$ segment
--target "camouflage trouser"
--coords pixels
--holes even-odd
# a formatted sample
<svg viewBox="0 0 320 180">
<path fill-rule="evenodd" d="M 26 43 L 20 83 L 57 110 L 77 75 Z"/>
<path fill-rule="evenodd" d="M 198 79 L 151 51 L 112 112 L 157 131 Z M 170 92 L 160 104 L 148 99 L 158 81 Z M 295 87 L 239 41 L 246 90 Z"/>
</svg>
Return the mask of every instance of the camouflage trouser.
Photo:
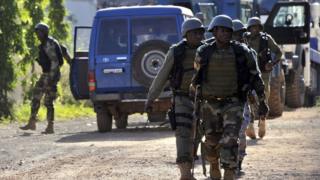
<svg viewBox="0 0 320 180">
<path fill-rule="evenodd" d="M 267 103 L 270 95 L 270 73 L 262 73 L 262 78 L 265 86 L 265 90 L 264 90 L 266 98 L 266 101 Z"/>
<path fill-rule="evenodd" d="M 57 95 L 57 85 L 59 78 L 49 84 L 51 85 L 49 86 L 46 85 L 46 80 L 49 76 L 48 73 L 43 73 L 38 81 L 37 81 L 35 86 L 33 90 L 33 96 L 31 104 L 31 112 L 30 119 L 36 119 L 39 110 L 42 97 L 45 95 L 44 104 L 46 106 L 47 110 L 47 121 L 49 122 L 53 122 L 54 120 L 54 110 L 53 101 L 56 99 Z"/>
<path fill-rule="evenodd" d="M 192 102 L 189 97 L 183 96 L 176 96 L 175 99 L 175 117 L 177 126 L 176 129 L 175 133 L 176 139 L 177 157 L 176 161 L 178 164 L 188 162 L 192 163 L 192 149 L 193 145 L 192 138 L 192 129 L 193 115 L 192 117 L 193 110 L 193 106 Z"/>
<path fill-rule="evenodd" d="M 206 160 L 212 163 L 216 163 L 219 161 L 219 157 L 223 168 L 228 169 L 236 169 L 238 160 L 238 141 L 240 128 L 242 121 L 243 104 L 236 99 L 235 100 L 226 102 L 210 102 L 205 103 L 202 107 L 202 113 L 204 122 L 205 130 L 205 138 L 206 136 L 205 145 L 205 152 Z"/>
<path fill-rule="evenodd" d="M 248 126 L 251 121 L 252 117 L 251 116 L 251 110 L 249 105 L 247 104 L 249 103 L 245 103 L 243 113 L 243 119 L 244 117 L 242 124 L 241 123 L 241 128 L 239 134 L 239 160 L 243 160 L 244 156 L 247 155 L 246 152 L 247 141 L 246 140 L 246 136 L 245 132 Z"/>
</svg>

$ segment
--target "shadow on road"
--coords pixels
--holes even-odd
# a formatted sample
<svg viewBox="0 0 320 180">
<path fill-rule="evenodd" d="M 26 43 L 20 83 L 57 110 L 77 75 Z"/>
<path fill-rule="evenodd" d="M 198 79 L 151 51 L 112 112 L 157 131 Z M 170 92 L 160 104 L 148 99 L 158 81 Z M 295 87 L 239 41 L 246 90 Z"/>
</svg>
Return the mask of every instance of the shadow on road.
<svg viewBox="0 0 320 180">
<path fill-rule="evenodd" d="M 174 132 L 169 129 L 170 128 L 162 127 L 157 127 L 153 128 L 141 127 L 143 128 L 139 128 L 117 129 L 113 129 L 112 132 L 103 133 L 95 132 L 82 132 L 71 134 L 60 139 L 55 142 L 62 143 L 75 143 L 80 142 L 101 141 L 146 141 L 155 139 L 171 137 L 174 136 Z"/>
</svg>

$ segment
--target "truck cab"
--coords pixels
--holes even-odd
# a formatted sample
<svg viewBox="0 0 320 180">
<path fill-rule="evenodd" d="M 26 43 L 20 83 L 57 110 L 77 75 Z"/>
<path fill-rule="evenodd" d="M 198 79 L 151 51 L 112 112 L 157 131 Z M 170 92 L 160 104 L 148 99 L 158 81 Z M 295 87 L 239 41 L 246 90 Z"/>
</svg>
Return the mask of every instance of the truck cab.
<svg viewBox="0 0 320 180">
<path fill-rule="evenodd" d="M 102 132 L 112 131 L 112 121 L 114 118 L 116 127 L 121 129 L 126 127 L 128 123 L 128 115 L 135 113 L 143 113 L 148 89 L 152 81 L 164 62 L 166 53 L 170 46 L 182 39 L 181 30 L 181 25 L 184 20 L 193 16 L 192 11 L 184 7 L 170 6 L 134 6 L 130 7 L 123 7 L 100 9 L 95 15 L 92 28 L 88 27 L 76 27 L 75 32 L 74 53 L 75 57 L 71 69 L 70 77 L 72 93 L 76 99 L 90 99 L 94 105 L 94 109 L 97 115 L 98 130 Z M 163 121 L 170 106 L 170 92 L 165 91 L 154 105 L 153 113 L 148 114 L 150 121 Z"/>
</svg>

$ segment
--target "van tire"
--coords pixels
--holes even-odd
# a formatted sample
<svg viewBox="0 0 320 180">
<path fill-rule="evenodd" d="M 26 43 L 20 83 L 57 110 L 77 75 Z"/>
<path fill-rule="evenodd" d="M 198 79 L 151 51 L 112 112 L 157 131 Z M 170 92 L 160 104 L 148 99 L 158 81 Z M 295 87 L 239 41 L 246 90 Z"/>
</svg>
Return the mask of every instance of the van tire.
<svg viewBox="0 0 320 180">
<path fill-rule="evenodd" d="M 170 46 L 170 44 L 164 41 L 158 40 L 151 40 L 153 41 L 148 41 L 140 45 L 136 51 L 133 56 L 132 63 L 132 71 L 134 79 L 138 82 L 145 87 L 150 87 L 151 84 L 157 73 L 160 69 L 161 67 L 164 63 L 166 54 Z"/>
<path fill-rule="evenodd" d="M 284 109 L 285 99 L 285 93 L 286 89 L 284 75 L 283 70 L 280 75 L 280 76 L 272 78 L 270 82 L 270 96 L 268 100 L 268 104 L 270 109 L 269 113 L 269 117 L 276 118 L 274 117 L 278 117 L 282 115 Z"/>
<path fill-rule="evenodd" d="M 128 124 L 128 114 L 120 114 L 119 117 L 116 118 L 115 116 L 115 125 L 117 128 L 118 129 L 126 129 L 126 128 Z"/>
<path fill-rule="evenodd" d="M 291 84 L 287 84 L 286 89 L 286 103 L 288 107 L 293 108 L 298 108 L 303 106 L 304 105 L 305 95 L 305 87 L 303 78 L 301 74 L 303 73 L 303 68 L 299 66 L 298 70 L 294 71 L 290 71 L 289 74 L 291 75 L 292 79 L 293 82 Z"/>
<path fill-rule="evenodd" d="M 112 129 L 112 116 L 110 112 L 108 110 L 104 109 L 100 109 L 100 110 L 96 112 L 97 117 L 97 121 L 98 131 L 101 133 L 110 132 Z"/>
</svg>

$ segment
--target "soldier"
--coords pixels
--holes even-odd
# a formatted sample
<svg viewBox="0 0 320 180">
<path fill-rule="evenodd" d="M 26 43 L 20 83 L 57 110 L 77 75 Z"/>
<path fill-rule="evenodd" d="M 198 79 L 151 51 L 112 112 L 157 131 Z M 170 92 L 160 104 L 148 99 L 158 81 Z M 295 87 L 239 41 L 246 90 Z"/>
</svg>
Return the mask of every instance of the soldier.
<svg viewBox="0 0 320 180">
<path fill-rule="evenodd" d="M 249 46 L 254 49 L 257 53 L 257 58 L 259 67 L 262 73 L 262 77 L 265 87 L 266 100 L 268 100 L 270 93 L 270 75 L 273 67 L 276 63 L 280 62 L 282 54 L 279 47 L 271 36 L 263 31 L 263 27 L 261 21 L 258 17 L 253 17 L 248 20 L 248 24 L 247 28 L 249 32 L 245 34 L 245 38 Z M 258 134 L 260 138 L 264 138 L 266 131 L 266 125 L 265 118 L 261 118 L 259 122 L 259 130 Z M 249 125 L 247 132 L 247 134 L 250 138 L 255 139 L 255 134 L 254 130 L 253 121 Z M 272 51 L 275 55 L 275 61 L 272 61 L 271 56 Z"/>
<path fill-rule="evenodd" d="M 217 15 L 212 21 L 209 26 L 208 31 L 212 32 L 215 38 L 214 42 L 203 45 L 198 48 L 195 61 L 195 66 L 196 72 L 192 81 L 191 90 L 200 85 L 202 92 L 202 97 L 203 101 L 202 108 L 202 117 L 205 124 L 205 150 L 206 160 L 210 162 L 211 167 L 220 162 L 224 171 L 224 180 L 231 180 L 235 179 L 236 170 L 238 165 L 238 141 L 240 128 L 242 121 L 243 106 L 246 101 L 246 97 L 250 84 L 257 93 L 260 102 L 259 109 L 259 115 L 264 116 L 268 111 L 268 107 L 265 101 L 264 88 L 263 82 L 261 78 L 259 69 L 256 64 L 255 55 L 244 45 L 234 41 L 231 41 L 233 29 L 232 19 L 226 15 Z M 210 167 L 210 175 L 212 179 L 219 179 L 222 177 L 214 176 Z"/>
<path fill-rule="evenodd" d="M 19 129 L 26 130 L 36 130 L 36 124 L 38 111 L 40 107 L 41 98 L 45 95 L 44 103 L 47 109 L 47 118 L 48 124 L 44 132 L 41 132 L 45 134 L 50 134 L 54 133 L 53 122 L 54 124 L 54 107 L 53 103 L 57 96 L 57 84 L 60 78 L 60 67 L 63 63 L 63 56 L 58 42 L 53 38 L 49 36 L 49 26 L 43 23 L 40 23 L 35 26 L 35 30 L 37 37 L 41 43 L 39 46 L 39 57 L 37 60 L 42 69 L 42 73 L 33 90 L 33 98 L 31 104 L 31 113 L 30 118 L 28 124 Z"/>
<path fill-rule="evenodd" d="M 245 132 L 248 126 L 248 125 L 251 121 L 251 119 L 253 119 L 251 110 L 251 106 L 249 106 L 250 102 L 250 99 L 248 99 L 244 106 L 243 113 L 243 120 L 240 131 L 239 136 L 239 157 L 238 170 L 241 171 L 242 167 L 241 168 L 242 162 L 246 154 L 246 148 L 247 144 L 246 140 L 246 136 Z M 243 43 L 245 43 L 243 37 L 247 30 L 243 23 L 239 20 L 237 19 L 232 21 L 233 23 L 234 32 L 233 33 L 233 40 Z M 249 92 L 248 96 L 252 96 L 251 91 L 250 89 Z M 248 47 L 251 51 L 256 54 L 256 52 Z"/>
<path fill-rule="evenodd" d="M 193 157 L 192 146 L 193 144 L 191 136 L 192 136 L 193 112 L 193 106 L 191 98 L 189 98 L 189 87 L 194 71 L 193 65 L 197 48 L 202 44 L 201 42 L 203 39 L 205 30 L 203 25 L 199 19 L 195 18 L 192 18 L 185 21 L 182 25 L 182 32 L 184 39 L 171 47 L 167 53 L 164 65 L 162 67 L 153 81 L 148 94 L 148 99 L 145 106 L 146 112 L 152 112 L 152 102 L 158 97 L 165 85 L 167 80 L 170 79 L 170 86 L 174 95 L 172 100 L 173 104 L 174 114 L 171 113 L 170 118 L 172 128 L 175 129 L 177 156 L 176 162 L 180 170 L 181 180 L 186 180 L 193 179 L 191 172 Z"/>
</svg>

